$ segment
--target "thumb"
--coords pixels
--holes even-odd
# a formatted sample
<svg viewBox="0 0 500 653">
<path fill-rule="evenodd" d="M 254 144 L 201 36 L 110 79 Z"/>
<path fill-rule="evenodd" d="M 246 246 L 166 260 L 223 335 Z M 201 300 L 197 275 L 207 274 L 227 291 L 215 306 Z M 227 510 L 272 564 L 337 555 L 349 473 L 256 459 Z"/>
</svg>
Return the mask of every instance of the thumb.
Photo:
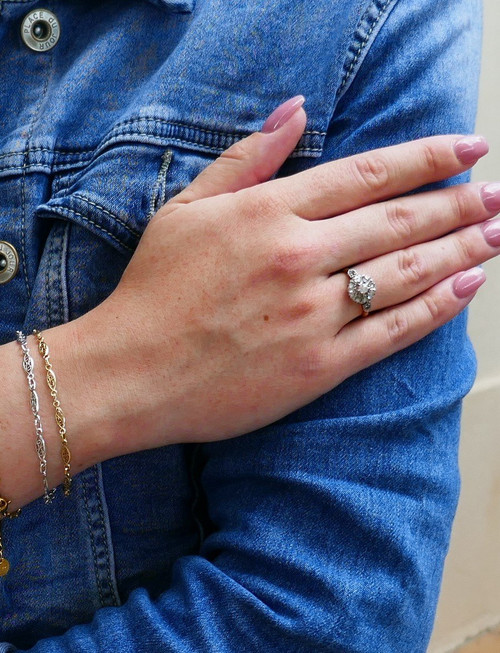
<svg viewBox="0 0 500 653">
<path fill-rule="evenodd" d="M 297 144 L 304 131 L 306 123 L 306 112 L 301 108 L 305 100 L 304 96 L 299 95 L 290 99 L 275 109 L 265 122 L 260 132 L 255 132 L 235 143 L 221 154 L 213 163 L 208 166 L 183 190 L 168 202 L 164 206 L 190 203 L 196 200 L 242 189 L 267 181 L 281 166 Z"/>
</svg>

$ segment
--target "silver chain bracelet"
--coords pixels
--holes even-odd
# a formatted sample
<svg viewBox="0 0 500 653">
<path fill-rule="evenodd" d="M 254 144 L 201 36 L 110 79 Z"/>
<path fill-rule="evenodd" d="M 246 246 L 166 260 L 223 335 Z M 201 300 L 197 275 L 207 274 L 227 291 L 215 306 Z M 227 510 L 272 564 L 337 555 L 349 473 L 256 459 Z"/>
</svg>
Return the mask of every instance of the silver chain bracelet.
<svg viewBox="0 0 500 653">
<path fill-rule="evenodd" d="M 22 331 L 16 331 L 18 341 L 21 346 L 23 353 L 23 368 L 27 376 L 31 397 L 30 404 L 34 418 L 36 434 L 36 450 L 40 463 L 40 470 L 42 477 L 44 489 L 44 500 L 46 504 L 52 503 L 57 488 L 50 490 L 48 485 L 47 474 L 46 445 L 43 435 L 43 429 L 41 419 L 39 413 L 39 399 L 36 390 L 36 383 L 34 373 L 34 363 L 29 350 L 26 337 Z"/>
</svg>

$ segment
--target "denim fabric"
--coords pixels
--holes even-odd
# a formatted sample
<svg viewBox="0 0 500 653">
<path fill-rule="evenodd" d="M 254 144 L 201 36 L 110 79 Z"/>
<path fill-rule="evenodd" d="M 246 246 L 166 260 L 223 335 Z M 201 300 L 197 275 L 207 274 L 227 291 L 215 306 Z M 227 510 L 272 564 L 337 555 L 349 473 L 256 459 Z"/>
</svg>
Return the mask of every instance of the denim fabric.
<svg viewBox="0 0 500 653">
<path fill-rule="evenodd" d="M 37 653 L 232 652 L 424 653 L 429 639 L 459 490 L 457 455 L 461 400 L 474 381 L 475 361 L 463 314 L 416 345 L 360 373 L 311 404 L 260 431 L 222 443 L 164 447 L 106 461 L 75 476 L 73 495 L 46 506 L 41 498 L 26 506 L 20 519 L 5 521 L 3 529 L 12 569 L 0 582 L 0 653 L 31 649 Z M 45 4 L 61 21 L 61 39 L 54 49 L 40 54 L 27 49 L 20 37 L 20 23 L 35 1 L 0 1 L 0 240 L 10 241 L 20 253 L 20 272 L 1 289 L 0 342 L 11 341 L 17 328 L 47 328 L 75 318 L 101 302 L 116 285 L 152 214 L 232 143 L 259 128 L 277 105 L 299 92 L 305 95 L 308 120 L 305 134 L 278 174 L 283 176 L 357 152 L 439 133 L 471 133 L 474 129 L 481 32 L 481 0 L 197 0 L 116 1 L 50 0 Z M 439 185 L 465 181 L 466 175 Z"/>
</svg>

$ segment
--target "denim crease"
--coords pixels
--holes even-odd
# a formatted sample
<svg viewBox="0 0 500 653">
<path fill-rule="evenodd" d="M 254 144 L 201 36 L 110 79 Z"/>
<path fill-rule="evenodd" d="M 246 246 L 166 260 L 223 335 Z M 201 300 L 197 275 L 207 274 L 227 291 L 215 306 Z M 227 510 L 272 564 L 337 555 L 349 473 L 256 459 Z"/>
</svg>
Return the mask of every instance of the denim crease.
<svg viewBox="0 0 500 653">
<path fill-rule="evenodd" d="M 136 652 L 221 653 L 275 651 L 279 653 L 425 653 L 430 638 L 459 490 L 458 448 L 462 399 L 473 383 L 476 367 L 464 312 L 420 342 L 355 375 L 314 402 L 260 430 L 235 439 L 207 444 L 162 447 L 108 460 L 75 475 L 73 495 L 46 506 L 41 498 L 24 507 L 22 518 L 2 524 L 12 570 L 0 582 L 0 653 Z M 481 44 L 481 1 L 473 0 L 269 0 L 263 3 L 244 0 L 48 0 L 42 5 L 57 16 L 62 28 L 58 44 L 49 52 L 33 52 L 24 45 L 19 28 L 26 13 L 39 7 L 34 0 L 0 1 L 0 239 L 13 243 L 20 255 L 19 274 L 0 289 L 0 344 L 14 340 L 15 329 L 43 329 L 75 319 L 102 302 L 114 290 L 155 210 L 178 193 L 231 144 L 258 130 L 277 105 L 300 93 L 306 97 L 307 126 L 302 138 L 276 175 L 281 177 L 364 151 L 441 133 L 467 134 L 474 132 Z M 464 174 L 428 187 L 437 188 L 469 180 Z"/>
</svg>

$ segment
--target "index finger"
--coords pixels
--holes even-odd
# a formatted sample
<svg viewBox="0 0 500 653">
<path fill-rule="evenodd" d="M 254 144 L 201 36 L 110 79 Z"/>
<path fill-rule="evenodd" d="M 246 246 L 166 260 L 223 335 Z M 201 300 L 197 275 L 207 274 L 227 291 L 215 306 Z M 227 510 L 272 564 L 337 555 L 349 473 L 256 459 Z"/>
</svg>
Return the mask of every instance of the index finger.
<svg viewBox="0 0 500 653">
<path fill-rule="evenodd" d="M 322 164 L 289 177 L 279 178 L 266 183 L 272 184 L 272 192 L 285 199 L 287 205 L 293 213 L 305 219 L 314 220 L 332 217 L 383 200 L 398 196 L 427 184 L 449 178 L 469 169 L 490 150 L 483 136 L 442 135 L 425 138 L 393 146 L 378 149 Z"/>
</svg>

